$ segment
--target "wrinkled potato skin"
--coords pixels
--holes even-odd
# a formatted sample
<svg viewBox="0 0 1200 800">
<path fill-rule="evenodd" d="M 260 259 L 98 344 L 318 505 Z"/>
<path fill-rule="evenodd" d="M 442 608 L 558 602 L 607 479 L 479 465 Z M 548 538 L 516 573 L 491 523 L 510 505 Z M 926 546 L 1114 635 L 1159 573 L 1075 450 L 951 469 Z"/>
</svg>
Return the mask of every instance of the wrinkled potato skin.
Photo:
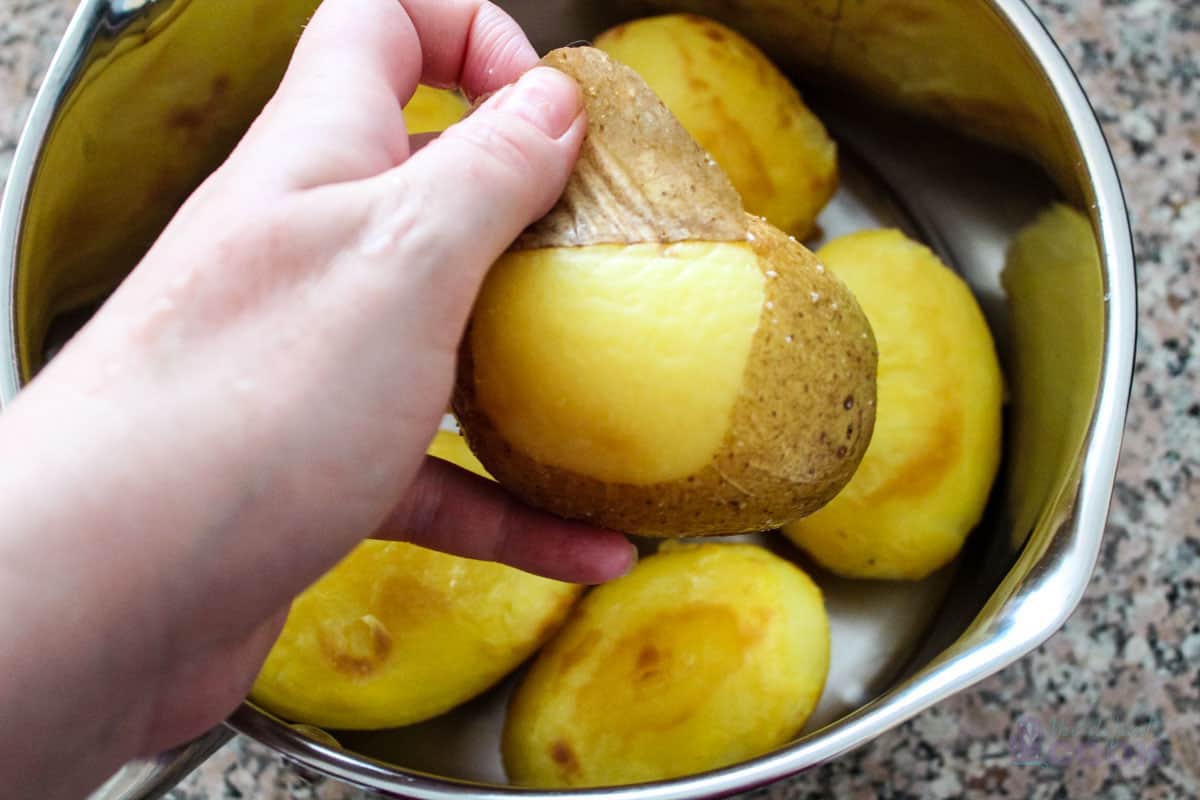
<svg viewBox="0 0 1200 800">
<path fill-rule="evenodd" d="M 747 227 L 742 200 L 729 178 L 634 71 L 594 47 L 560 48 L 547 54 L 540 62 L 568 74 L 582 87 L 588 120 L 587 136 L 560 200 L 544 217 L 530 225 L 514 245 L 513 250 L 600 244 L 664 243 L 695 240 L 715 242 L 745 240 Z"/>
<path fill-rule="evenodd" d="M 690 14 L 673 14 L 637 20 L 620 25 L 598 36 L 594 44 L 639 73 L 701 145 L 708 150 L 732 180 L 749 212 L 759 215 L 786 232 L 802 237 L 812 232 L 817 216 L 837 189 L 837 149 L 819 120 L 806 106 L 795 88 L 758 48 L 737 33 L 713 20 Z"/>
<path fill-rule="evenodd" d="M 683 479 L 646 485 L 607 482 L 535 461 L 509 444 L 477 402 L 470 329 L 461 348 L 453 407 L 473 451 L 504 486 L 528 503 L 561 516 L 646 536 L 708 535 L 767 530 L 809 514 L 830 500 L 851 477 L 867 445 L 874 424 L 876 348 L 869 324 L 848 288 L 823 268 L 806 248 L 760 219 L 739 211 L 743 240 L 751 243 L 766 281 L 763 314 L 746 365 L 742 392 L 734 404 L 726 438 L 708 465 Z M 595 97 L 626 97 L 632 92 L 651 93 L 639 79 L 592 48 L 574 48 L 552 52 L 544 61 L 574 76 L 584 88 L 590 126 L 578 170 L 605 170 L 617 159 L 595 156 L 596 149 L 617 151 L 630 128 L 639 126 L 648 113 L 640 107 L 631 122 L 620 115 L 630 103 L 595 106 Z M 562 202 L 542 221 L 531 227 L 537 247 L 567 246 L 630 241 L 619 225 L 606 228 L 607 213 L 598 224 L 573 225 L 573 216 L 596 219 L 587 209 L 589 193 L 572 186 L 635 185 L 640 173 L 621 167 L 606 180 L 588 174 L 573 177 Z M 730 208 L 718 206 L 705 216 L 715 228 L 695 219 L 695 207 L 686 196 L 664 193 L 657 213 L 675 222 L 665 227 L 673 239 L 729 240 L 716 232 L 730 228 Z M 709 168 L 686 146 L 679 164 L 671 166 L 672 149 L 653 152 L 653 175 L 701 170 L 701 180 L 710 181 Z M 713 183 L 714 197 L 731 196 Z"/>
<path fill-rule="evenodd" d="M 287 720 L 332 729 L 380 729 L 410 724 L 436 716 L 486 690 L 527 658 L 560 626 L 582 588 L 530 575 L 507 566 L 451 556 L 406 543 L 367 540 L 294 601 L 287 621 L 252 689 L 251 700 Z M 486 475 L 457 436 L 440 431 L 430 453 Z"/>
<path fill-rule="evenodd" d="M 879 338 L 878 425 L 858 471 L 843 491 L 821 510 L 786 527 L 784 532 L 823 566 L 848 578 L 921 579 L 952 560 L 983 513 L 1000 458 L 1003 380 L 988 326 L 968 286 L 930 251 L 896 231 L 865 231 L 843 237 L 822 248 L 819 257 L 855 288 Z"/>
<path fill-rule="evenodd" d="M 759 547 L 748 545 L 667 543 L 658 554 L 643 560 L 630 575 L 598 588 L 583 601 L 561 633 L 541 653 L 513 696 L 502 741 L 505 767 L 513 784 L 542 788 L 617 785 L 692 774 L 745 760 L 780 746 L 799 732 L 821 695 L 829 664 L 829 627 L 820 590 L 799 568 Z"/>
</svg>

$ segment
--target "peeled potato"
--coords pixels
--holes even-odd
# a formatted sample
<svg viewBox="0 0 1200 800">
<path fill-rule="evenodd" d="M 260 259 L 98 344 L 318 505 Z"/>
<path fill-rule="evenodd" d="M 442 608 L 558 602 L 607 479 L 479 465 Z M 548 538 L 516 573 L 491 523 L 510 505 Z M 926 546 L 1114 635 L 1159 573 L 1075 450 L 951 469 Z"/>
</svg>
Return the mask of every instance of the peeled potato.
<svg viewBox="0 0 1200 800">
<path fill-rule="evenodd" d="M 570 74 L 583 86 L 589 121 L 588 136 L 563 197 L 549 214 L 529 228 L 492 269 L 480 293 L 461 352 L 453 407 L 474 452 L 502 484 L 529 503 L 563 516 L 643 535 L 672 536 L 765 530 L 813 512 L 847 482 L 867 445 L 873 423 L 876 349 L 868 322 L 850 292 L 801 245 L 756 217 L 748 216 L 729 181 L 635 74 L 594 48 L 555 50 L 544 61 Z"/>
<path fill-rule="evenodd" d="M 460 120 L 468 110 L 468 104 L 461 94 L 455 91 L 434 88 L 423 85 L 419 85 L 416 91 L 402 111 L 408 133 L 413 134 L 439 132 Z"/>
<path fill-rule="evenodd" d="M 503 565 L 450 556 L 406 543 L 367 540 L 298 598 L 252 689 L 251 699 L 269 711 L 291 721 L 338 729 L 376 729 L 405 725 L 436 716 L 484 691 L 530 656 L 560 626 L 581 587 L 537 577 Z M 429 452 L 485 475 L 458 436 L 440 431 Z"/>
<path fill-rule="evenodd" d="M 746 760 L 780 746 L 798 733 L 821 695 L 829 664 L 829 626 L 819 588 L 794 565 L 755 545 L 666 543 L 658 554 L 645 559 L 628 575 L 594 590 L 580 605 L 560 634 L 541 652 L 513 697 L 502 740 L 505 767 L 513 784 L 543 788 L 617 785 L 693 774 Z"/>
<path fill-rule="evenodd" d="M 818 118 L 806 107 L 797 91 L 762 52 L 739 34 L 712 20 L 691 14 L 673 14 L 634 21 L 618 26 L 598 36 L 594 44 L 633 69 L 649 84 L 697 142 L 719 163 L 741 195 L 747 209 L 785 231 L 803 237 L 812 230 L 815 219 L 837 188 L 836 147 Z"/>
<path fill-rule="evenodd" d="M 920 579 L 949 562 L 959 551 L 966 536 L 981 517 L 998 464 L 1001 448 L 1002 377 L 988 326 L 968 286 L 930 251 L 894 230 L 859 232 L 834 241 L 819 251 L 818 257 L 853 289 L 870 319 L 879 343 L 878 406 L 874 435 L 856 475 L 837 497 L 816 514 L 785 527 L 785 533 L 824 566 L 849 578 Z"/>
</svg>

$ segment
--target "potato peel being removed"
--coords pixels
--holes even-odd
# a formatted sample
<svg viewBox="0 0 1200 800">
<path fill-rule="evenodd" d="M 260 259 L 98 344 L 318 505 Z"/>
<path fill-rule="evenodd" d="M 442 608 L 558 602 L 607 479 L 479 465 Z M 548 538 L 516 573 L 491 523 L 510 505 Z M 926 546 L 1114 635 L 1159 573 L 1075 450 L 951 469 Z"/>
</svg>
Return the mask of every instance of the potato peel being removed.
<svg viewBox="0 0 1200 800">
<path fill-rule="evenodd" d="M 876 348 L 870 326 L 850 291 L 798 242 L 745 212 L 727 177 L 635 73 L 594 48 L 557 49 L 542 61 L 572 76 L 581 85 L 590 126 L 577 166 L 559 203 L 497 262 L 483 286 L 461 350 L 453 407 L 473 450 L 495 478 L 524 501 L 562 516 L 642 535 L 669 536 L 736 533 L 770 529 L 818 510 L 850 479 L 867 445 L 874 423 Z"/>
</svg>

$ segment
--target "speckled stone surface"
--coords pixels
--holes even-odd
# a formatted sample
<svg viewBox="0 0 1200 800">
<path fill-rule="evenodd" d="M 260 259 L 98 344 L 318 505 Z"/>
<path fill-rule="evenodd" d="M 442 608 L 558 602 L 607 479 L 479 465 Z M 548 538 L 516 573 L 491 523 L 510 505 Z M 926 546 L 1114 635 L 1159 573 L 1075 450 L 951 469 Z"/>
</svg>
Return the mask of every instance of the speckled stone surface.
<svg viewBox="0 0 1200 800">
<path fill-rule="evenodd" d="M 973 796 L 1123 798 L 1200 797 L 1200 465 L 1200 392 L 1197 380 L 1200 340 L 1200 163 L 1200 1 L 1186 0 L 1037 0 L 1035 7 L 1066 52 L 1096 106 L 1119 164 L 1135 228 L 1141 309 L 1136 380 L 1115 499 L 1101 559 L 1087 595 L 1063 630 L 1026 659 L 842 759 L 755 793 L 753 797 L 934 798 Z M 17 135 L 33 94 L 74 5 L 74 0 L 0 0 L 0 174 L 6 174 Z M 174 791 L 173 800 L 311 798 L 347 800 L 365 795 L 331 781 L 311 783 L 253 743 L 238 738 Z M 1022 721 L 1039 725 L 1064 744 L 1057 765 L 1026 764 Z M 1076 746 L 1084 739 L 1101 743 L 1082 751 Z"/>
</svg>

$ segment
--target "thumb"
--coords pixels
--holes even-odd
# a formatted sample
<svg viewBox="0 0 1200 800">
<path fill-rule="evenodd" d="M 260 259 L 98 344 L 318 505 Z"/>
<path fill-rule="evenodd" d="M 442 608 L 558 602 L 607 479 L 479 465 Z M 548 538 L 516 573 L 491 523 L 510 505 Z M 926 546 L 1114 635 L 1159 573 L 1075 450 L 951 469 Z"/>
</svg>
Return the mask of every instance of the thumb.
<svg viewBox="0 0 1200 800">
<path fill-rule="evenodd" d="M 499 90 L 464 120 L 451 127 L 402 164 L 383 174 L 345 187 L 367 201 L 359 232 L 359 252 L 403 275 L 405 295 L 422 298 L 426 312 L 445 330 L 450 319 L 458 323 L 458 330 L 446 331 L 456 338 L 487 270 L 527 226 L 545 214 L 562 194 L 585 133 L 586 123 L 579 87 L 568 76 L 548 67 L 535 67 L 513 84 Z"/>
<path fill-rule="evenodd" d="M 546 213 L 562 193 L 582 141 L 585 128 L 581 92 L 574 80 L 550 67 L 535 67 L 510 86 L 503 87 L 462 121 L 449 128 L 405 164 L 376 179 L 383 194 L 393 196 L 418 186 L 436 186 L 438 203 L 427 210 L 463 215 L 457 218 L 487 226 L 487 230 L 472 230 L 474 237 L 489 232 L 497 237 L 487 243 L 502 249 L 507 247 L 523 228 Z"/>
</svg>

